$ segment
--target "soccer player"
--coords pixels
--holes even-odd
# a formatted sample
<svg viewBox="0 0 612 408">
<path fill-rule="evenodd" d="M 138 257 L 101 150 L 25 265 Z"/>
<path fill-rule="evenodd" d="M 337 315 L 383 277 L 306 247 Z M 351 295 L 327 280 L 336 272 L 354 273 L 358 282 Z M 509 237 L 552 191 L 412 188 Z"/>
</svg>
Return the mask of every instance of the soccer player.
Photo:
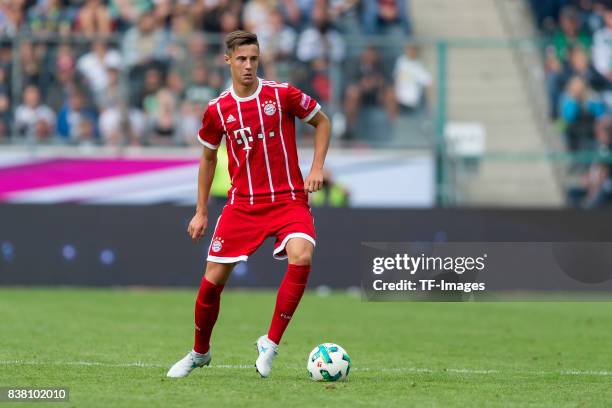
<svg viewBox="0 0 612 408">
<path fill-rule="evenodd" d="M 316 101 L 290 84 L 264 80 L 256 76 L 260 52 L 256 34 L 237 30 L 227 35 L 225 61 L 230 66 L 232 86 L 210 102 L 204 113 L 198 139 L 204 146 L 199 168 L 196 212 L 186 231 L 196 243 L 204 234 L 208 223 L 207 203 L 217 159 L 217 149 L 225 135 L 229 161 L 228 166 L 231 182 L 227 203 L 217 221 L 209 248 L 205 273 L 200 286 L 195 305 L 195 339 L 193 350 L 171 367 L 167 377 L 186 377 L 193 369 L 209 364 L 211 360 L 209 340 L 219 312 L 221 293 L 236 262 L 247 260 L 268 236 L 276 239 L 273 255 L 276 259 L 288 259 L 287 271 L 279 288 L 269 330 L 256 341 L 258 356 L 255 365 L 258 372 L 263 378 L 268 376 L 282 336 L 298 306 L 307 283 L 315 242 L 314 222 L 309 208 L 307 193 L 319 190 L 323 182 L 323 168 L 330 137 L 330 121 Z M 295 131 L 295 117 L 313 126 L 315 130 L 313 160 L 309 174 L 303 181 L 299 167 Z"/>
</svg>

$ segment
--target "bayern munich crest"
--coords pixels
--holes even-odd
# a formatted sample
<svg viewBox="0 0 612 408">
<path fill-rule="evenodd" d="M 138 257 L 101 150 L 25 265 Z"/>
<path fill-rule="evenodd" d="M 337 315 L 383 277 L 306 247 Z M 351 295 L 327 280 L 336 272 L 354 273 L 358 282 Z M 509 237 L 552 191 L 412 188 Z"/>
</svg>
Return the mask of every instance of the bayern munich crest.
<svg viewBox="0 0 612 408">
<path fill-rule="evenodd" d="M 265 101 L 262 105 L 264 109 L 264 113 L 269 116 L 271 116 L 275 114 L 276 112 L 276 102 L 270 101 Z"/>
<path fill-rule="evenodd" d="M 222 237 L 217 237 L 213 240 L 211 248 L 213 252 L 218 252 L 221 250 L 223 242 L 225 242 L 220 238 Z"/>
</svg>

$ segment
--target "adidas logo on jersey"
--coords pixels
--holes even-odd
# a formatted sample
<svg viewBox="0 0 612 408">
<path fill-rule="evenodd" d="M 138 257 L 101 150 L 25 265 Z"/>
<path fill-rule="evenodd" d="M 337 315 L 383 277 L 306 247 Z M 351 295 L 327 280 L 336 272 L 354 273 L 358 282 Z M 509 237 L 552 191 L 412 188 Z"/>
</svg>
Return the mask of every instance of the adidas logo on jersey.
<svg viewBox="0 0 612 408">
<path fill-rule="evenodd" d="M 227 117 L 226 122 L 226 123 L 230 123 L 236 121 L 235 117 L 231 114 Z"/>
</svg>

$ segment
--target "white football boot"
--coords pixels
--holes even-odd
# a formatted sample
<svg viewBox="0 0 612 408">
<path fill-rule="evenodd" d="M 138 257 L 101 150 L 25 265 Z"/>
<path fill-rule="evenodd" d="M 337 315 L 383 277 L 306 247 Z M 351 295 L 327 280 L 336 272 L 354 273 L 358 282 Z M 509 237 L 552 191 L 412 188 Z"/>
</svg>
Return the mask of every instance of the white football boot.
<svg viewBox="0 0 612 408">
<path fill-rule="evenodd" d="M 258 373 L 263 377 L 268 377 L 271 371 L 272 367 L 272 361 L 278 353 L 278 345 L 268 339 L 267 335 L 262 335 L 264 336 L 259 337 L 255 344 L 259 355 L 256 361 L 255 366 Z"/>
<path fill-rule="evenodd" d="M 183 358 L 173 365 L 167 373 L 167 377 L 178 378 L 182 378 L 187 376 L 196 368 L 210 365 L 211 358 L 210 349 L 207 353 L 203 354 L 196 353 L 195 351 L 191 351 Z"/>
</svg>

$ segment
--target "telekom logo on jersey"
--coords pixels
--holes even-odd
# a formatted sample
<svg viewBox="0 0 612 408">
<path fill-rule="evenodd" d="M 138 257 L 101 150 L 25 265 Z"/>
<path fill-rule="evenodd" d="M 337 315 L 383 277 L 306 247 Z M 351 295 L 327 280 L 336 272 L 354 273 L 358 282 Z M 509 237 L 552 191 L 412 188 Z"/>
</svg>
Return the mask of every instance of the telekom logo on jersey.
<svg viewBox="0 0 612 408">
<path fill-rule="evenodd" d="M 241 128 L 233 131 L 234 137 L 238 145 L 244 144 L 244 150 L 249 150 L 253 147 L 249 143 L 253 142 L 252 132 L 250 127 Z M 275 133 L 272 131 L 267 133 L 269 137 L 274 137 Z M 258 139 L 263 139 L 264 135 L 262 134 L 258 134 Z"/>
</svg>

